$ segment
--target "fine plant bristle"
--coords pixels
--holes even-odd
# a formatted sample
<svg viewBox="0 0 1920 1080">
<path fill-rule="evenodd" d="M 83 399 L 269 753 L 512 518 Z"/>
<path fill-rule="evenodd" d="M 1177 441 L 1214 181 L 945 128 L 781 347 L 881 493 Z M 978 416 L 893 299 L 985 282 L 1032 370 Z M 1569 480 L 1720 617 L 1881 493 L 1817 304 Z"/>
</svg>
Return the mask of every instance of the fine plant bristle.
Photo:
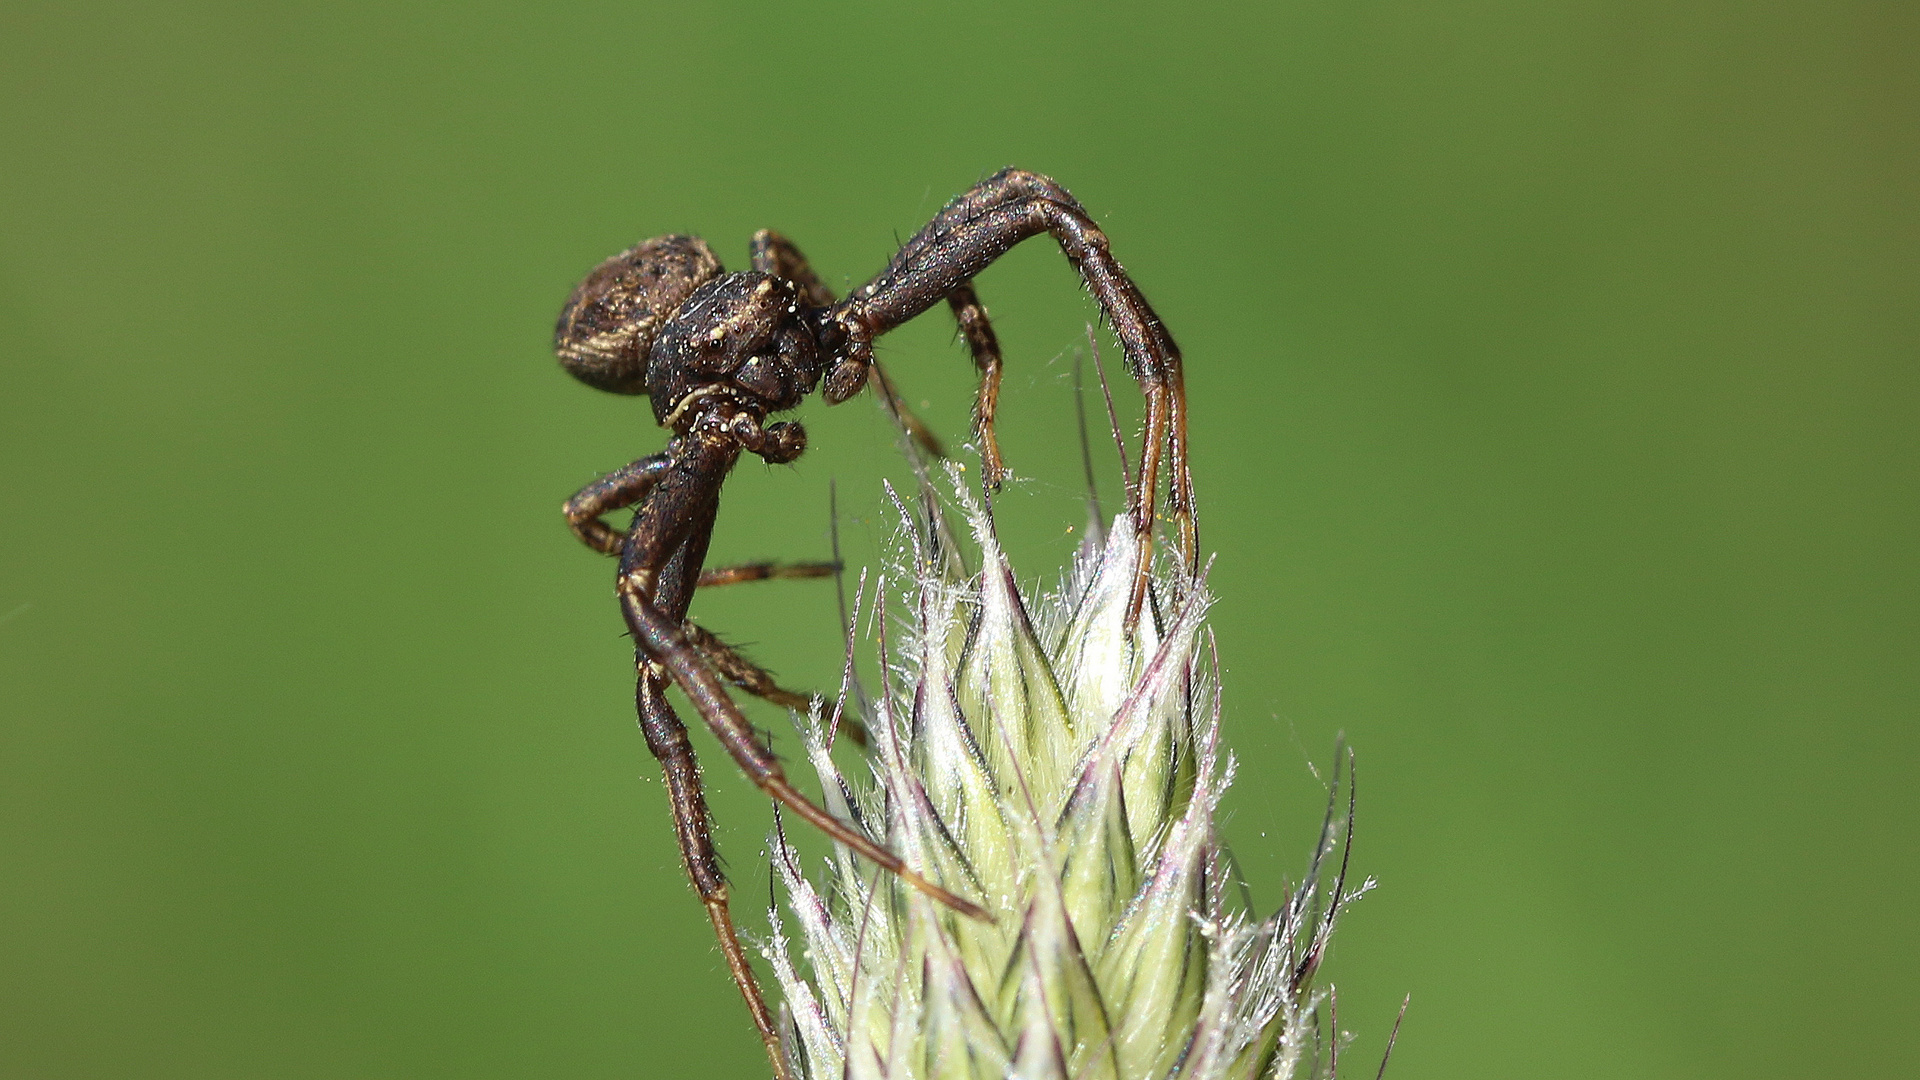
<svg viewBox="0 0 1920 1080">
<path fill-rule="evenodd" d="M 1129 631 L 1125 614 L 1141 550 L 1126 515 L 1089 535 L 1055 589 L 1025 595 L 995 538 L 990 515 L 950 471 L 960 528 L 949 524 L 929 482 L 913 505 L 894 497 L 903 528 L 891 565 L 870 589 L 864 574 L 846 619 L 850 634 L 870 626 L 883 685 L 860 693 L 850 656 L 839 699 L 800 719 L 802 748 L 820 778 L 826 807 L 898 853 L 917 874 L 987 910 L 992 921 L 964 918 L 838 846 L 811 877 L 780 827 L 770 842 L 788 913 L 776 909 L 765 952 L 784 991 L 783 1035 L 794 1076 L 822 1080 L 1141 1080 L 1334 1076 L 1340 1057 L 1330 995 L 1314 981 L 1339 912 L 1372 884 L 1345 891 L 1353 813 L 1351 755 L 1335 763 L 1328 816 L 1302 879 L 1265 918 L 1249 910 L 1214 821 L 1236 765 L 1221 743 L 1219 679 L 1203 575 L 1186 566 L 1157 567 L 1145 613 Z M 845 775 L 830 752 L 844 721 L 857 718 L 869 736 L 865 775 Z M 967 536 L 978 560 L 965 566 L 957 537 Z"/>
</svg>

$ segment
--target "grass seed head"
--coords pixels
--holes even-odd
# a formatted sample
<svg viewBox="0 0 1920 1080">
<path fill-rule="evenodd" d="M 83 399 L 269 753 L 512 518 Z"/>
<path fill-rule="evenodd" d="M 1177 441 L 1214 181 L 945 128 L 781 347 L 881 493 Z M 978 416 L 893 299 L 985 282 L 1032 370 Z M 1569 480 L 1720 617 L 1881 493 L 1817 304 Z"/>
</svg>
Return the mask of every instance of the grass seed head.
<svg viewBox="0 0 1920 1080">
<path fill-rule="evenodd" d="M 1249 913 L 1216 829 L 1215 814 L 1236 767 L 1220 743 L 1219 673 L 1205 619 L 1211 598 L 1187 566 L 1156 567 L 1148 608 L 1130 631 L 1124 614 L 1140 551 L 1127 518 L 1083 543 L 1055 590 L 1026 594 L 996 542 L 990 515 L 966 495 L 955 474 L 959 516 L 979 553 L 977 571 L 960 567 L 948 523 L 902 510 L 901 552 L 872 596 L 885 687 L 869 704 L 857 691 L 802 721 L 803 745 L 834 811 L 859 823 L 928 878 L 988 909 L 992 923 L 962 917 L 839 848 L 811 878 L 782 833 L 771 842 L 791 921 L 776 908 L 766 954 L 783 989 L 785 1034 L 794 1075 L 812 1080 L 1210 1080 L 1329 1076 L 1338 1048 L 1320 1020 L 1326 999 L 1312 982 L 1337 910 L 1367 887 L 1340 896 L 1344 871 L 1324 890 L 1320 870 L 1346 839 L 1334 801 L 1306 877 L 1273 915 Z M 835 710 L 856 711 L 871 734 L 865 775 L 844 775 L 828 751 Z"/>
</svg>

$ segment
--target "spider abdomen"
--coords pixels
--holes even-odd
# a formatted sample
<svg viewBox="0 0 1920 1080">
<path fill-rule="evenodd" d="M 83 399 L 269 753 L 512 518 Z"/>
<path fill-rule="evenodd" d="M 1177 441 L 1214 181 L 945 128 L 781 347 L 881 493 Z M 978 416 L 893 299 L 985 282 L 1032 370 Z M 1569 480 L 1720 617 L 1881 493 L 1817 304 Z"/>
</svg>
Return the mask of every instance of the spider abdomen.
<svg viewBox="0 0 1920 1080">
<path fill-rule="evenodd" d="M 723 273 L 720 261 L 704 241 L 694 236 L 671 235 L 650 239 L 604 261 L 573 291 L 561 313 L 555 328 L 555 351 L 561 363 L 574 377 L 594 387 L 618 394 L 648 394 L 648 355 L 661 327 L 699 288 Z"/>
</svg>

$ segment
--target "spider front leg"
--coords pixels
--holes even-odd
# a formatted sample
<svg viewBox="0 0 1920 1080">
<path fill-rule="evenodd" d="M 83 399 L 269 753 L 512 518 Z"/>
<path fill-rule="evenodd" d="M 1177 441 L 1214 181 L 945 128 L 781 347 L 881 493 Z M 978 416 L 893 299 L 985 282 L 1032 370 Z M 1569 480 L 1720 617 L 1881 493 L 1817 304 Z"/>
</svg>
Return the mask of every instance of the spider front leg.
<svg viewBox="0 0 1920 1080">
<path fill-rule="evenodd" d="M 1066 189 L 1046 176 L 1008 168 L 955 199 L 903 246 L 882 273 L 824 314 L 823 336 L 837 347 L 838 361 L 825 377 L 823 394 L 831 404 L 858 391 L 872 362 L 872 341 L 949 297 L 1017 243 L 1042 233 L 1051 234 L 1094 296 L 1121 344 L 1128 369 L 1147 397 L 1141 466 L 1129 487 L 1128 506 L 1140 547 L 1140 559 L 1127 612 L 1129 625 L 1137 621 L 1148 588 L 1158 483 L 1163 469 L 1168 477 L 1168 505 L 1188 568 L 1197 572 L 1198 566 L 1181 355 L 1169 332 L 1112 253 L 1105 235 Z"/>
</svg>

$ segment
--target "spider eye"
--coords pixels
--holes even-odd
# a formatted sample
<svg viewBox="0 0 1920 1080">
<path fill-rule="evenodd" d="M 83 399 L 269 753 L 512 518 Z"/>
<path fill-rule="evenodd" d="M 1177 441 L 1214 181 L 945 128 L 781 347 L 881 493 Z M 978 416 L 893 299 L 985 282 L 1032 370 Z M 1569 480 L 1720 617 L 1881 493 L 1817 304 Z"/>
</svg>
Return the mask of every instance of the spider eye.
<svg viewBox="0 0 1920 1080">
<path fill-rule="evenodd" d="M 704 241 L 692 236 L 672 235 L 648 240 L 603 262 L 573 291 L 561 313 L 555 329 L 555 351 L 563 366 L 576 378 L 599 389 L 626 394 L 647 394 L 647 355 L 658 329 L 698 287 L 722 273 L 721 263 Z"/>
</svg>

